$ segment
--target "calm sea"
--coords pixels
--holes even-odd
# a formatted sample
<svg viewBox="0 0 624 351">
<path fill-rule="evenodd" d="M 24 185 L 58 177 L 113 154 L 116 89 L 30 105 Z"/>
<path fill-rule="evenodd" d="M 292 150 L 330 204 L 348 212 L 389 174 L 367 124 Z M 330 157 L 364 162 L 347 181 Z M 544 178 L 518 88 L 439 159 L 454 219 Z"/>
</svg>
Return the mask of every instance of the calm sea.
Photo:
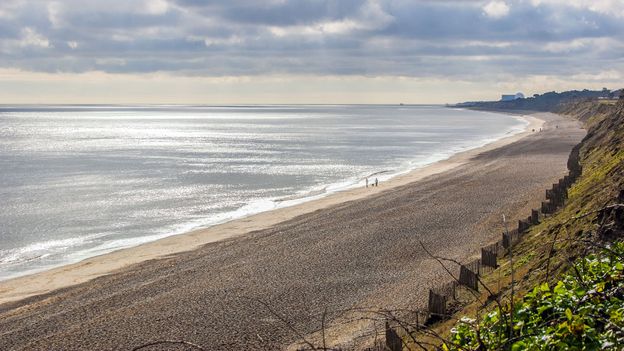
<svg viewBox="0 0 624 351">
<path fill-rule="evenodd" d="M 513 116 L 432 106 L 296 106 L 160 106 L 126 107 L 110 106 L 0 107 L 0 280 L 77 261 L 93 256 L 256 213 L 290 205 L 363 184 L 368 175 L 383 181 L 395 175 L 448 157 L 457 152 L 476 147 L 523 129 L 527 123 Z"/>
</svg>

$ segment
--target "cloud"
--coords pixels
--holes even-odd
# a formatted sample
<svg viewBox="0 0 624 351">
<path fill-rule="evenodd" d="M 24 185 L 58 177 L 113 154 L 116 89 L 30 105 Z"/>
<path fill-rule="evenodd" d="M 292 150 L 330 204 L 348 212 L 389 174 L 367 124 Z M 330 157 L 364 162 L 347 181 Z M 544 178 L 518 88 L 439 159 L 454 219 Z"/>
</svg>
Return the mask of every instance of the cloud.
<svg viewBox="0 0 624 351">
<path fill-rule="evenodd" d="M 494 18 L 500 18 L 504 17 L 508 15 L 510 10 L 509 6 L 503 1 L 499 1 L 495 0 L 496 1 L 491 1 L 486 4 L 483 8 L 484 13 L 488 16 Z"/>
<path fill-rule="evenodd" d="M 163 0 L 145 0 L 144 3 L 145 8 L 147 13 L 149 14 L 156 15 L 161 15 L 166 13 L 169 9 L 169 4 L 167 1 Z"/>
<path fill-rule="evenodd" d="M 48 18 L 49 22 L 51 23 L 52 27 L 57 28 L 61 27 L 63 24 L 61 17 L 60 19 L 60 14 L 62 10 L 62 4 L 61 4 L 57 2 L 51 2 L 47 4 Z"/>
<path fill-rule="evenodd" d="M 32 28 L 28 27 L 22 29 L 22 37 L 20 43 L 20 47 L 30 47 L 47 48 L 51 47 L 50 43 L 48 39 L 42 35 L 38 33 Z"/>
<path fill-rule="evenodd" d="M 217 77 L 274 75 L 397 76 L 430 79 L 438 78 L 467 80 L 489 78 L 555 75 L 591 74 L 597 65 L 613 70 L 624 70 L 624 3 L 620 0 L 379 0 L 287 0 L 255 1 L 145 0 L 137 1 L 115 0 L 70 0 L 43 2 L 32 0 L 8 0 L 0 2 L 0 68 L 42 72 L 77 73 L 95 71 L 118 74 L 141 74 L 161 72 L 181 76 Z"/>
<path fill-rule="evenodd" d="M 236 44 L 242 44 L 244 40 L 240 37 L 236 36 L 231 36 L 233 37 L 223 38 L 204 38 L 203 41 L 205 45 L 205 46 L 209 47 L 216 46 L 222 46 Z"/>
<path fill-rule="evenodd" d="M 620 17 L 624 17 L 624 3 L 620 0 L 531 0 L 531 3 L 535 6 L 551 6 L 558 7 L 556 6 L 573 7 L 583 9 L 599 13 Z"/>
</svg>

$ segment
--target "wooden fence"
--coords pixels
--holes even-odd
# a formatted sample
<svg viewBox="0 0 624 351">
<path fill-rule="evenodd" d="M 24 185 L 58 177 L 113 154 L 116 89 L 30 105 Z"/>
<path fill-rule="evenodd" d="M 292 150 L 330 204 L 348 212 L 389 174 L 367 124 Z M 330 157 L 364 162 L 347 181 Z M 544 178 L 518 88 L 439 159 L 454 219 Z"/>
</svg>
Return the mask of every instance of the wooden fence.
<svg viewBox="0 0 624 351">
<path fill-rule="evenodd" d="M 494 268 L 494 269 L 498 267 L 497 263 L 498 253 L 498 249 L 496 249 L 496 251 L 485 249 L 487 248 L 482 248 L 481 251 L 481 261 L 483 266 L 486 267 Z"/>
<path fill-rule="evenodd" d="M 449 282 L 429 290 L 428 306 L 426 320 L 436 320 L 447 317 L 449 313 L 449 301 L 457 299 L 457 286 L 462 285 L 478 292 L 479 276 L 486 270 L 492 270 L 498 267 L 497 261 L 499 256 L 506 253 L 515 243 L 521 239 L 523 234 L 529 230 L 531 226 L 539 224 L 541 216 L 551 214 L 564 204 L 568 196 L 567 192 L 569 188 L 578 178 L 583 171 L 579 161 L 579 145 L 572 150 L 568 160 L 569 173 L 550 188 L 546 190 L 546 201 L 541 203 L 541 209 L 531 209 L 531 215 L 524 219 L 519 219 L 517 228 L 503 233 L 501 240 L 481 248 L 481 258 L 461 265 L 457 281 Z M 386 347 L 392 351 L 402 351 L 402 340 L 397 331 L 386 323 Z"/>
</svg>

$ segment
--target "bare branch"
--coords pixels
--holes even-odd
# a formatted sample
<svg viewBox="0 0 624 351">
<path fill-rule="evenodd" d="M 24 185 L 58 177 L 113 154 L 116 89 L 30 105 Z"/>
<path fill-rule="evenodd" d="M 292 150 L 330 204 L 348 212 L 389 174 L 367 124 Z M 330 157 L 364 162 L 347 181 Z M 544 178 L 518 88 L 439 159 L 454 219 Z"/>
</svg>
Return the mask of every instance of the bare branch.
<svg viewBox="0 0 624 351">
<path fill-rule="evenodd" d="M 178 344 L 183 345 L 190 346 L 199 350 L 207 350 L 205 349 L 199 345 L 187 341 L 179 340 L 162 340 L 160 341 L 156 341 L 144 344 L 136 347 L 132 349 L 132 351 L 136 351 L 142 349 L 152 346 L 166 344 Z"/>
</svg>

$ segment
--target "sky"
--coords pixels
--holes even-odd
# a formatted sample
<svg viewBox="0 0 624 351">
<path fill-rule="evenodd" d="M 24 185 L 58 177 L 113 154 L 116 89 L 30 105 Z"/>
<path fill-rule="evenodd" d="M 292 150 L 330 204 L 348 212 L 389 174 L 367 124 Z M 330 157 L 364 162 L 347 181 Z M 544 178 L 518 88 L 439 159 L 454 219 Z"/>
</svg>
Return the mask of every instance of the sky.
<svg viewBox="0 0 624 351">
<path fill-rule="evenodd" d="M 293 0 L 58 0 L 1 0 L 0 5 L 0 104 L 43 103 L 192 103 L 196 104 L 297 103 L 448 103 L 472 100 L 496 100 L 504 93 L 522 92 L 529 95 L 553 90 L 619 88 L 624 87 L 624 0 Z"/>
</svg>

